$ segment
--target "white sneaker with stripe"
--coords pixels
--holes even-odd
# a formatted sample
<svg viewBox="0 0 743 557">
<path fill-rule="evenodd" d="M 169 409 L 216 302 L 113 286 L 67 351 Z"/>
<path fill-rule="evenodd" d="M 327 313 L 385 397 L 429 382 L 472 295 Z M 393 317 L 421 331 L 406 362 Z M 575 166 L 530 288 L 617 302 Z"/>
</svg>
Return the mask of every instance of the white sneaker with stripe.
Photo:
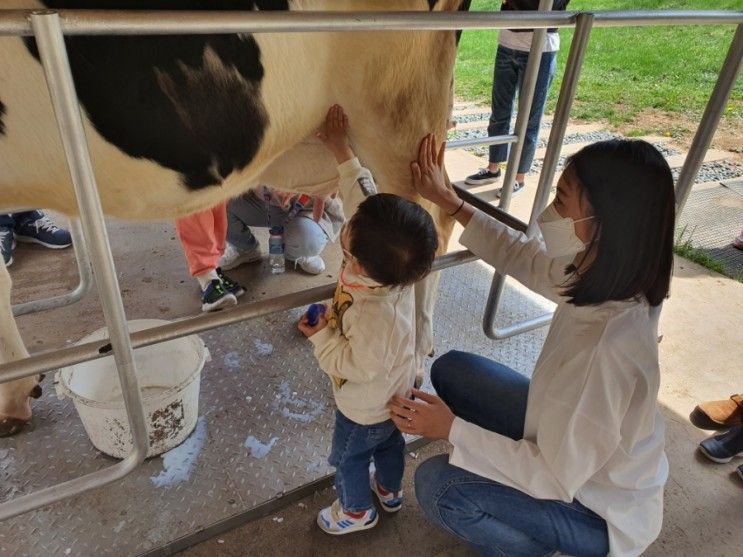
<svg viewBox="0 0 743 557">
<path fill-rule="evenodd" d="M 346 513 L 342 508 L 338 499 L 336 499 L 331 506 L 324 508 L 318 513 L 317 520 L 318 526 L 325 532 L 332 535 L 343 535 L 359 531 L 373 528 L 378 522 L 378 512 L 373 508 L 366 511 L 358 518 L 352 516 Z"/>
</svg>

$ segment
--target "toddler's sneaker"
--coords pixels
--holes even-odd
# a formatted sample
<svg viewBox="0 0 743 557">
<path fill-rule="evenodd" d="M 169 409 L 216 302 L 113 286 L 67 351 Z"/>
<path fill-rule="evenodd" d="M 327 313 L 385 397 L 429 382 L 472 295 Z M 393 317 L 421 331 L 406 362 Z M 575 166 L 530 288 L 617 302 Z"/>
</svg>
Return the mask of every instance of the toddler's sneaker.
<svg viewBox="0 0 743 557">
<path fill-rule="evenodd" d="M 723 433 L 716 435 L 704 440 L 700 444 L 700 451 L 711 460 L 718 463 L 726 463 L 731 461 L 734 457 L 743 456 L 743 425 L 733 428 Z"/>
<path fill-rule="evenodd" d="M 343 535 L 359 531 L 373 528 L 378 522 L 378 514 L 376 509 L 372 508 L 360 513 L 348 513 L 342 509 L 340 502 L 337 498 L 331 506 L 324 508 L 318 513 L 317 520 L 318 526 L 325 532 L 332 535 Z"/>
<path fill-rule="evenodd" d="M 235 295 L 227 291 L 221 280 L 213 278 L 202 292 L 202 312 L 214 311 L 236 305 L 237 301 Z"/>
<path fill-rule="evenodd" d="M 375 473 L 370 473 L 370 485 L 372 490 L 376 495 L 382 507 L 386 512 L 391 513 L 397 512 L 401 509 L 403 501 L 404 501 L 403 490 L 393 492 L 385 490 L 376 479 Z"/>
<path fill-rule="evenodd" d="M 228 242 L 225 245 L 225 249 L 223 254 L 218 263 L 219 267 L 225 270 L 232 270 L 244 264 L 260 261 L 262 259 L 263 255 L 260 245 L 256 243 L 255 247 L 247 251 L 241 252 L 233 245 Z"/>
<path fill-rule="evenodd" d="M 237 298 L 245 294 L 245 289 L 238 283 L 230 278 L 224 273 L 220 267 L 215 270 L 217 275 L 221 281 L 224 287 L 229 293 L 233 295 Z"/>
</svg>

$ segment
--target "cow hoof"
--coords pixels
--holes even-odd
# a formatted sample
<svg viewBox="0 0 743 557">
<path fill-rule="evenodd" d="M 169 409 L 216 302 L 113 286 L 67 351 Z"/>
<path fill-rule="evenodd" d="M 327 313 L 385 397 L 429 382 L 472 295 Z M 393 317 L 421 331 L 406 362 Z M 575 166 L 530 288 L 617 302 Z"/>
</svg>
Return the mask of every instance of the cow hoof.
<svg viewBox="0 0 743 557">
<path fill-rule="evenodd" d="M 20 432 L 29 422 L 28 420 L 22 420 L 17 418 L 9 417 L 0 418 L 0 438 L 7 437 L 14 435 Z"/>
</svg>

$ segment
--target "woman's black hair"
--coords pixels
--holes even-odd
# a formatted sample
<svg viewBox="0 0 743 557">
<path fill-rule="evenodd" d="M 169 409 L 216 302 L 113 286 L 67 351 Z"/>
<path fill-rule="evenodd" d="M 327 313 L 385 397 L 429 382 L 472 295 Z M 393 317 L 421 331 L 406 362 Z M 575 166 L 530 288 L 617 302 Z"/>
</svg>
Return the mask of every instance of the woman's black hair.
<svg viewBox="0 0 743 557">
<path fill-rule="evenodd" d="M 380 284 L 388 286 L 402 286 L 412 284 L 425 277 L 430 271 L 438 245 L 437 232 L 432 218 L 421 206 L 394 194 L 379 193 L 368 197 L 360 205 L 350 221 L 351 226 L 349 248 L 350 252 L 359 262 L 370 277 Z"/>
<path fill-rule="evenodd" d="M 596 256 L 588 269 L 579 273 L 572 264 L 567 271 L 574 273 L 565 293 L 574 305 L 590 305 L 612 300 L 623 300 L 644 297 L 652 307 L 659 305 L 668 294 L 673 264 L 673 245 L 675 218 L 675 198 L 672 174 L 668 164 L 659 151 L 650 143 L 640 140 L 615 139 L 595 143 L 585 147 L 567 159 L 566 169 L 579 181 L 581 191 L 592 205 L 597 225 L 596 235 L 587 251 Z"/>
</svg>

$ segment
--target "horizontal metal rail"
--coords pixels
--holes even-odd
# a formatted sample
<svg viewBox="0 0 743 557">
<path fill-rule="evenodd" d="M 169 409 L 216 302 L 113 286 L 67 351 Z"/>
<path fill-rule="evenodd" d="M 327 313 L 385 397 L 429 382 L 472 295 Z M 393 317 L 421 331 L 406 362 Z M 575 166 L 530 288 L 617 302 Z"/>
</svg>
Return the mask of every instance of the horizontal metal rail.
<svg viewBox="0 0 743 557">
<path fill-rule="evenodd" d="M 446 149 L 452 149 L 484 145 L 512 144 L 518 141 L 518 136 L 514 135 L 502 135 L 498 136 L 489 136 L 485 137 L 451 141 L 447 142 Z"/>
<path fill-rule="evenodd" d="M 306 305 L 333 297 L 336 284 L 332 283 L 273 298 L 238 306 L 232 309 L 219 312 L 206 313 L 195 317 L 190 317 L 168 324 L 131 333 L 132 348 L 138 348 L 229 325 Z M 0 383 L 10 381 L 72 365 L 101 358 L 111 354 L 111 346 L 108 338 L 97 341 L 49 351 L 0 365 Z M 438 271 L 478 259 L 469 250 L 461 250 L 436 258 L 432 271 Z"/>
<path fill-rule="evenodd" d="M 59 10 L 64 35 L 123 35 L 275 33 L 359 31 L 434 31 L 468 29 L 501 29 L 573 27 L 579 12 L 432 12 L 326 12 L 298 11 L 288 12 L 266 11 L 136 11 L 108 10 Z M 743 23 L 743 12 L 719 11 L 672 11 L 657 10 L 653 11 L 594 11 L 594 27 L 676 25 L 714 25 Z M 0 10 L 0 35 L 32 36 L 30 16 L 35 10 Z"/>
</svg>

